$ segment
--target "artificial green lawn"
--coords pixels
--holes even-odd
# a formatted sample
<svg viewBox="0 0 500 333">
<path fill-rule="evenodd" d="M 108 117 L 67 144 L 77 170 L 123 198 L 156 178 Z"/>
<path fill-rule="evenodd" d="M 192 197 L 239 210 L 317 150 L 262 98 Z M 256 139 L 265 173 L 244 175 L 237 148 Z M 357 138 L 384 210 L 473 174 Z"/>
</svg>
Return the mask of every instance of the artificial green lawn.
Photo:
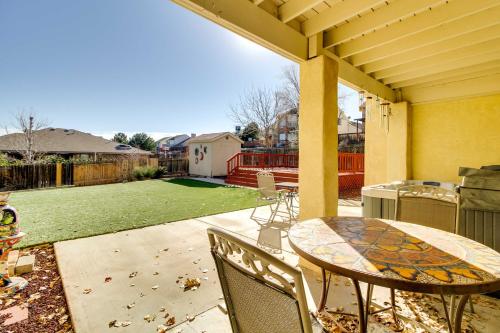
<svg viewBox="0 0 500 333">
<path fill-rule="evenodd" d="M 186 179 L 174 179 L 172 180 L 151 180 L 116 184 L 30 191 L 13 193 L 9 202 L 20 213 L 21 229 L 28 234 L 18 245 L 22 247 L 38 244 L 91 236 L 192 218 L 253 207 L 257 204 L 255 190 L 221 186 L 204 182 Z"/>
</svg>

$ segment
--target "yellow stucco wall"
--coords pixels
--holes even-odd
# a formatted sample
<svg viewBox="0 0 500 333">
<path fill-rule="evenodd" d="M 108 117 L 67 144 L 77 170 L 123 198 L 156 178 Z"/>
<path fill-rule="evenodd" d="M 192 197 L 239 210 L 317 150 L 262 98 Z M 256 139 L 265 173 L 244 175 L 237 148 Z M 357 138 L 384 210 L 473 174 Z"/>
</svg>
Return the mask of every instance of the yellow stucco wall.
<svg viewBox="0 0 500 333">
<path fill-rule="evenodd" d="M 388 135 L 379 125 L 378 112 L 373 112 L 371 119 L 367 119 L 366 126 L 365 159 L 365 185 L 369 185 L 406 179 L 429 180 L 460 183 L 458 170 L 460 166 L 479 167 L 483 165 L 500 164 L 500 94 L 442 102 L 412 105 L 405 108 L 405 103 L 392 104 L 392 112 Z"/>
<path fill-rule="evenodd" d="M 406 102 L 392 104 L 390 117 L 387 132 L 387 127 L 381 125 L 380 114 L 374 104 L 370 108 L 369 115 L 366 119 L 365 134 L 365 185 L 370 185 L 411 178 L 411 114 L 412 110 L 410 105 Z"/>
<path fill-rule="evenodd" d="M 443 102 L 418 105 L 413 105 L 413 146 L 412 150 L 413 160 L 413 179 L 427 179 L 443 181 L 459 182 L 458 170 L 459 166 L 476 167 L 492 164 L 500 164 L 500 94 L 494 95 Z"/>
</svg>

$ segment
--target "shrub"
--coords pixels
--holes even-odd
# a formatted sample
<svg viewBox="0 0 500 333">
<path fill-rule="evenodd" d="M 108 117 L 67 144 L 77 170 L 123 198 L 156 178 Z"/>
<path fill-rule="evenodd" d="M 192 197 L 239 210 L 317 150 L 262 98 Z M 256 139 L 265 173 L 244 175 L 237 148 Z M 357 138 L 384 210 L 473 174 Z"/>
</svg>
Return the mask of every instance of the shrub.
<svg viewBox="0 0 500 333">
<path fill-rule="evenodd" d="M 155 174 L 153 178 L 160 178 L 165 175 L 167 174 L 167 168 L 165 167 L 159 167 L 155 169 L 157 170 L 156 171 Z"/>
<path fill-rule="evenodd" d="M 10 165 L 9 158 L 8 160 L 7 155 L 0 153 L 0 166 L 8 166 Z"/>
<path fill-rule="evenodd" d="M 136 167 L 133 172 L 133 176 L 134 178 L 139 180 L 151 178 L 158 178 L 159 171 L 158 170 L 160 169 L 153 167 Z"/>
</svg>

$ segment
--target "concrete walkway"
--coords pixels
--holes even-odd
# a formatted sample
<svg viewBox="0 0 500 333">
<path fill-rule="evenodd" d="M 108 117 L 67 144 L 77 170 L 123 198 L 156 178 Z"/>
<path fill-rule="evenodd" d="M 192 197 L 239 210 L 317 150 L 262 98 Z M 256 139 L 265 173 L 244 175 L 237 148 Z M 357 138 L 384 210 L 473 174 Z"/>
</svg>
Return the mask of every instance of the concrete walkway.
<svg viewBox="0 0 500 333">
<path fill-rule="evenodd" d="M 259 234 L 259 225 L 249 218 L 252 209 L 215 215 L 111 234 L 55 243 L 55 249 L 59 268 L 76 333 L 125 332 L 156 332 L 158 326 L 165 323 L 167 319 L 175 317 L 175 324 L 170 326 L 171 332 L 231 332 L 228 319 L 217 306 L 223 302 L 213 260 L 210 254 L 206 228 L 213 226 L 225 229 L 254 244 L 259 241 L 274 250 L 276 256 L 296 266 L 298 258 L 289 247 L 286 236 L 265 229 Z M 329 308 L 342 306 L 346 311 L 356 311 L 352 287 L 347 287 L 347 281 L 337 279 L 331 289 L 328 304 Z M 319 299 L 321 285 L 318 273 L 303 267 L 303 272 L 311 294 L 310 307 Z M 339 206 L 339 215 L 360 216 L 361 208 L 355 205 Z M 193 291 L 184 291 L 182 284 L 188 278 L 201 278 L 201 286 Z M 387 300 L 387 290 L 375 288 L 375 301 L 381 304 Z M 488 316 L 494 322 L 488 323 L 487 327 L 499 327 L 500 309 L 497 316 Z M 269 213 L 268 208 L 262 207 L 257 211 L 262 217 Z M 385 330 L 372 324 L 374 330 L 381 333 Z"/>
</svg>

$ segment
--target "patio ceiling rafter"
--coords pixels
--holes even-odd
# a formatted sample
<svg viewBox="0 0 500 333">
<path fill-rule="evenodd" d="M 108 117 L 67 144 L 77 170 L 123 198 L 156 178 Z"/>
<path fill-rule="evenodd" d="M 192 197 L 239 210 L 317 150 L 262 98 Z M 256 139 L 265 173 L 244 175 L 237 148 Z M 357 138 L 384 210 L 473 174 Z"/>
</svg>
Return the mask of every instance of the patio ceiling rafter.
<svg viewBox="0 0 500 333">
<path fill-rule="evenodd" d="M 427 45 L 395 55 L 390 56 L 385 58 L 362 66 L 363 71 L 367 73 L 371 73 L 397 66 L 403 64 L 407 64 L 420 59 L 438 54 L 442 55 L 449 51 L 457 50 L 458 53 L 465 47 L 496 39 L 500 37 L 500 24 L 474 31 L 470 33 L 455 37 L 433 44 Z"/>
<path fill-rule="evenodd" d="M 426 87 L 408 87 L 402 89 L 402 95 L 404 99 L 412 100 L 415 103 L 420 103 L 432 101 L 438 101 L 448 100 L 463 96 L 471 97 L 500 93 L 500 85 L 497 83 L 500 82 L 500 73 L 493 73 L 486 76 L 464 80 L 461 79 L 456 81 L 443 84 Z"/>
<path fill-rule="evenodd" d="M 435 55 L 421 58 L 412 62 L 399 65 L 386 69 L 374 72 L 372 75 L 378 80 L 414 71 L 436 66 L 445 65 L 451 62 L 456 62 L 462 59 L 472 57 L 476 57 L 480 58 L 481 55 L 493 52 L 498 52 L 500 58 L 500 37 L 492 40 L 487 41 L 477 44 L 464 47 L 458 50 L 453 50 Z"/>
<path fill-rule="evenodd" d="M 391 56 L 412 50 L 417 49 L 422 46 L 431 45 L 478 30 L 500 24 L 500 6 L 489 10 L 480 12 L 462 19 L 453 21 L 431 29 L 425 30 L 420 32 L 380 46 L 359 54 L 354 55 L 349 58 L 351 63 L 356 66 L 359 66 Z"/>
<path fill-rule="evenodd" d="M 476 65 L 482 63 L 496 60 L 500 60 L 500 52 L 496 51 L 492 51 L 478 56 L 472 56 L 465 58 L 463 58 L 443 64 L 433 66 L 422 69 L 415 70 L 402 74 L 393 76 L 383 79 L 384 84 L 391 84 L 395 82 L 398 82 L 411 79 L 439 73 L 443 71 L 459 69 L 468 66 Z"/>
<path fill-rule="evenodd" d="M 498 0 L 477 0 L 473 1 L 467 0 L 454 0 L 440 6 L 392 24 L 387 27 L 354 39 L 341 44 L 336 47 L 336 52 L 340 57 L 344 58 L 399 39 L 456 20 L 499 5 Z M 336 44 L 334 37 L 334 32 L 330 31 L 325 34 L 324 47 L 328 48 Z"/>
<path fill-rule="evenodd" d="M 453 77 L 456 81 L 463 77 L 467 78 L 477 73 L 482 73 L 495 70 L 495 69 L 500 68 L 500 60 L 494 60 L 492 61 L 483 63 L 478 65 L 474 65 L 446 71 L 441 72 L 436 74 L 408 80 L 398 82 L 391 85 L 395 89 L 411 86 L 419 86 L 429 84 L 427 83 L 435 81 L 439 82 L 441 81 L 448 82 Z"/>
<path fill-rule="evenodd" d="M 280 20 L 285 23 L 289 22 L 297 17 L 301 15 L 305 12 L 311 9 L 315 6 L 321 4 L 325 0 L 290 0 L 283 4 L 278 8 Z"/>
<path fill-rule="evenodd" d="M 326 34 L 328 42 L 328 46 L 336 45 L 377 29 L 381 28 L 410 16 L 429 9 L 432 5 L 444 3 L 444 0 L 422 0 L 418 1 L 410 0 L 398 0 L 388 4 L 388 5 L 373 11 L 348 24 L 344 24 L 327 32 Z"/>
<path fill-rule="evenodd" d="M 302 28 L 304 35 L 308 37 L 341 23 L 361 13 L 371 9 L 375 6 L 386 2 L 383 0 L 345 0 L 320 13 L 314 17 L 304 22 Z"/>
</svg>

